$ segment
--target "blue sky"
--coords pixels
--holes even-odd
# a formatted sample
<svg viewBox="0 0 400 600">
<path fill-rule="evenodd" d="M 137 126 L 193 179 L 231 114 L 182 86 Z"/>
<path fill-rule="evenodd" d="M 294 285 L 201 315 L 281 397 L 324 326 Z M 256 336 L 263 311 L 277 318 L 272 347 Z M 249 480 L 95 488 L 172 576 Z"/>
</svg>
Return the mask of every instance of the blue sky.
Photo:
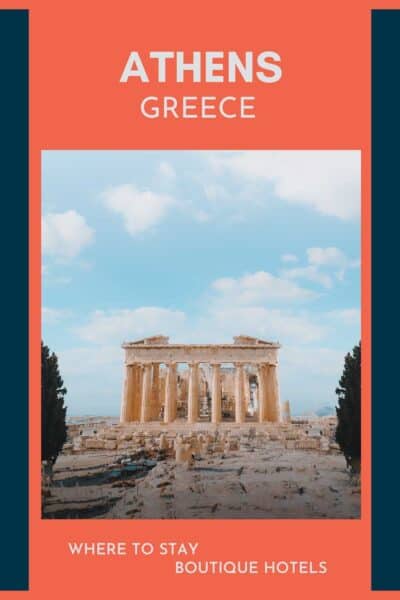
<svg viewBox="0 0 400 600">
<path fill-rule="evenodd" d="M 160 333 L 177 342 L 209 343 L 230 342 L 233 336 L 243 333 L 282 343 L 280 366 L 281 399 L 289 399 L 294 413 L 308 412 L 336 402 L 334 392 L 342 367 L 344 354 L 360 339 L 360 153 L 356 151 L 232 151 L 47 151 L 42 154 L 43 339 L 59 356 L 61 371 L 68 390 L 67 402 L 69 415 L 98 414 L 118 415 L 123 375 L 122 341 Z"/>
</svg>

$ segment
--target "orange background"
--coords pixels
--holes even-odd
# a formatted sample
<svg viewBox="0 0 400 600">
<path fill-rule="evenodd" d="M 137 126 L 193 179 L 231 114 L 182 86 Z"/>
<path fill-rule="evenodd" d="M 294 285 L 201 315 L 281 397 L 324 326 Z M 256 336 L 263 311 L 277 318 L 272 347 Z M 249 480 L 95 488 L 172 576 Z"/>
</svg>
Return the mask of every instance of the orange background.
<svg viewBox="0 0 400 600">
<path fill-rule="evenodd" d="M 5 2 L 0 0 L 0 8 L 30 8 L 31 125 L 30 304 L 31 314 L 30 337 L 31 374 L 30 389 L 30 598 L 120 598 L 140 596 L 144 598 L 234 598 L 252 597 L 289 598 L 367 598 L 370 585 L 370 209 L 370 1 L 338 0 L 334 2 L 282 0 L 273 2 L 210 0 L 192 3 L 175 0 L 137 3 L 121 0 L 108 3 L 90 0 Z M 357 521 L 134 521 L 87 520 L 41 521 L 40 512 L 40 173 L 42 149 L 114 149 L 170 148 L 205 149 L 362 149 L 362 175 L 363 413 L 363 468 L 362 519 Z M 283 78 L 278 84 L 196 85 L 119 84 L 119 78 L 131 49 L 145 53 L 151 50 L 234 50 L 276 50 L 282 57 Z M 72 557 L 66 548 L 69 540 L 198 541 L 201 547 L 196 558 L 226 560 L 327 560 L 330 568 L 326 576 L 189 576 L 174 576 L 173 561 L 167 557 L 140 558 L 124 557 Z M 146 95 L 256 95 L 257 118 L 253 120 L 147 120 L 138 114 L 139 100 Z M 374 7 L 395 7 L 397 3 L 375 1 Z"/>
</svg>

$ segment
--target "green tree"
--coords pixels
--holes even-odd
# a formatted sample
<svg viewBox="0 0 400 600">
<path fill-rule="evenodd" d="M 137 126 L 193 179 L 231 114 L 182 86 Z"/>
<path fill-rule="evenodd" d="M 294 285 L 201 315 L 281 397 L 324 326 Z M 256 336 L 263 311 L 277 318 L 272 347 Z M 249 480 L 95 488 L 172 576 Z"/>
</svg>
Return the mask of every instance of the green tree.
<svg viewBox="0 0 400 600">
<path fill-rule="evenodd" d="M 48 347 L 42 342 L 41 348 L 42 394 L 41 405 L 42 403 L 42 460 L 48 462 L 51 467 L 54 463 L 67 437 L 66 420 L 66 408 L 64 405 L 64 397 L 67 391 L 65 387 L 59 371 L 58 363 L 58 359 L 55 353 L 51 353 Z"/>
<path fill-rule="evenodd" d="M 338 406 L 336 409 L 338 421 L 336 432 L 336 440 L 340 447 L 345 457 L 347 465 L 350 466 L 352 471 L 357 473 L 360 469 L 361 451 L 361 342 L 353 348 L 352 352 L 347 354 L 345 358 L 343 372 L 339 382 L 339 387 L 335 390 L 338 397 Z"/>
</svg>

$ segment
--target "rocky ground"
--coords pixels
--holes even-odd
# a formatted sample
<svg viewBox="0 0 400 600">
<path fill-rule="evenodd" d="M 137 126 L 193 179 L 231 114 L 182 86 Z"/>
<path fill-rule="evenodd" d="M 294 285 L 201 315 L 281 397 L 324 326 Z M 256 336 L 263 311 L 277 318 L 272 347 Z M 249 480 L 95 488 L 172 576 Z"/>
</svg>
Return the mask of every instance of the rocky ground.
<svg viewBox="0 0 400 600">
<path fill-rule="evenodd" d="M 98 448 L 92 437 L 67 447 L 57 460 L 52 481 L 43 480 L 43 514 L 44 518 L 188 519 L 358 518 L 360 514 L 360 489 L 358 480 L 349 476 L 343 457 L 334 445 L 327 443 L 328 438 L 321 435 L 321 439 L 309 438 L 310 428 L 303 425 L 270 429 L 249 427 L 240 429 L 228 428 L 224 431 L 165 432 L 155 429 L 149 432 L 121 429 L 115 425 L 97 433 Z"/>
</svg>

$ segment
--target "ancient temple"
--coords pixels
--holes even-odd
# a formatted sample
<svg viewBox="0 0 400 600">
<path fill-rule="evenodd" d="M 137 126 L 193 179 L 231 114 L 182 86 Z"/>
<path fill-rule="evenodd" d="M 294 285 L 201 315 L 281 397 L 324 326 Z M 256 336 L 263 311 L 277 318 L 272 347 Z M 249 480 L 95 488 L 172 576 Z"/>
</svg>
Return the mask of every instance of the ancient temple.
<svg viewBox="0 0 400 600">
<path fill-rule="evenodd" d="M 241 424 L 251 419 L 260 422 L 278 422 L 280 418 L 279 390 L 277 370 L 279 344 L 241 335 L 234 338 L 233 344 L 170 344 L 167 337 L 155 336 L 132 342 L 126 342 L 122 346 L 125 352 L 125 374 L 120 417 L 121 423 L 161 421 L 166 424 L 185 418 L 189 424 L 207 420 L 217 424 L 224 420 L 231 420 Z"/>
</svg>

